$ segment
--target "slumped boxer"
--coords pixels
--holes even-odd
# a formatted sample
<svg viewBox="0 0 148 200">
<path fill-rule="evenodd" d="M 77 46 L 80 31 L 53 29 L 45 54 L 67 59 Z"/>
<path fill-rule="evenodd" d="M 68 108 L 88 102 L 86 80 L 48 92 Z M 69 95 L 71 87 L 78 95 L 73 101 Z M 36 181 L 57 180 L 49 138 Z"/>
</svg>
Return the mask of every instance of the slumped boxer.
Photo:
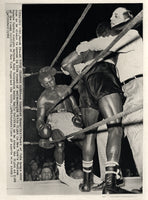
<svg viewBox="0 0 148 200">
<path fill-rule="evenodd" d="M 64 93 L 68 86 L 66 85 L 56 85 L 54 76 L 56 72 L 54 68 L 50 69 L 49 67 L 45 67 L 40 70 L 39 75 L 39 80 L 41 84 L 45 89 L 40 96 L 37 103 L 37 123 L 36 125 L 40 136 L 48 141 L 50 137 L 54 140 L 61 139 L 65 136 L 73 132 L 79 131 L 81 128 L 82 124 L 81 113 L 77 104 L 74 98 L 71 94 L 64 100 L 57 105 L 52 112 L 49 112 L 49 110 L 60 97 Z M 73 179 L 66 174 L 65 165 L 64 142 L 64 141 L 55 144 L 55 148 L 54 155 L 59 173 L 59 177 L 60 181 L 66 183 L 67 185 L 76 187 L 76 185 Z M 81 148 L 82 144 L 82 139 L 77 142 Z"/>
</svg>

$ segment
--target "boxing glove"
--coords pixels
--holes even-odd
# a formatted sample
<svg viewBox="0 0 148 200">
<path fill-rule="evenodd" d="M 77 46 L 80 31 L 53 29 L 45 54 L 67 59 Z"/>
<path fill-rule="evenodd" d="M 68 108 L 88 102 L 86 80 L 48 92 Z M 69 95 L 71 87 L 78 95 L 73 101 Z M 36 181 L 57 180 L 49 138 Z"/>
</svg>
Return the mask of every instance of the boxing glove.
<svg viewBox="0 0 148 200">
<path fill-rule="evenodd" d="M 79 128 L 83 128 L 83 121 L 81 115 L 75 115 L 72 117 L 72 121 L 74 125 L 75 126 Z"/>
<path fill-rule="evenodd" d="M 45 139 L 50 137 L 52 132 L 51 129 L 50 125 L 46 125 L 46 123 L 43 128 L 39 130 L 39 133 L 40 137 Z"/>
<path fill-rule="evenodd" d="M 52 132 L 52 135 L 51 136 L 53 140 L 64 140 L 65 138 L 65 137 L 63 133 L 63 132 L 58 129 L 54 129 Z"/>
</svg>

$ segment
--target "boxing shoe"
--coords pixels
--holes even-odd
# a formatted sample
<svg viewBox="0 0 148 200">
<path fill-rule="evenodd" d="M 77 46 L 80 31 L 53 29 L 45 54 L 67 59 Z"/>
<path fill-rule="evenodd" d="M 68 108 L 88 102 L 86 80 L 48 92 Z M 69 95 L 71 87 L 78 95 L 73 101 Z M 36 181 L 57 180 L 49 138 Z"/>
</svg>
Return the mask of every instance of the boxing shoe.
<svg viewBox="0 0 148 200">
<path fill-rule="evenodd" d="M 116 178 L 117 166 L 110 166 L 109 168 L 109 165 L 106 169 L 105 180 L 105 184 L 102 191 L 103 194 L 133 194 L 133 192 L 126 190 L 116 186 Z"/>
<path fill-rule="evenodd" d="M 124 180 L 121 169 L 120 168 L 118 164 L 117 168 L 116 179 L 116 185 L 117 187 L 121 187 L 125 185 Z"/>
<path fill-rule="evenodd" d="M 121 187 L 125 185 L 123 177 L 122 177 L 118 179 L 116 179 L 116 185 L 117 187 Z"/>
<path fill-rule="evenodd" d="M 95 184 L 94 182 L 94 178 L 96 182 L 97 181 L 98 181 L 99 178 L 95 176 L 92 172 L 93 164 L 93 160 L 89 161 L 84 160 L 82 161 L 83 171 L 83 184 L 82 182 L 79 186 L 80 191 L 84 192 L 88 192 L 92 189 L 90 188 Z"/>
<path fill-rule="evenodd" d="M 83 183 L 82 182 L 79 186 L 80 191 L 85 192 L 89 192 L 91 189 L 92 180 L 91 182 L 92 177 L 92 173 L 88 173 L 84 172 Z"/>
<path fill-rule="evenodd" d="M 105 181 L 100 182 L 99 184 L 95 185 L 94 184 L 91 188 L 92 191 L 97 191 L 103 189 L 105 184 Z M 123 179 L 119 179 L 116 181 L 116 185 L 119 189 L 120 186 L 124 186 L 124 180 Z"/>
<path fill-rule="evenodd" d="M 87 189 L 86 189 L 87 191 L 89 187 L 91 189 L 89 190 L 95 191 L 99 190 L 103 188 L 104 181 L 100 180 L 102 179 L 92 173 L 90 173 L 90 179 L 88 183 L 84 181 L 83 180 L 83 185 L 82 183 L 80 187 L 82 187 L 84 185 L 85 185 L 85 189 L 87 184 Z M 80 189 L 84 190 L 82 188 Z"/>
<path fill-rule="evenodd" d="M 119 187 L 124 186 L 124 181 L 121 170 L 118 165 L 117 167 L 116 182 L 116 186 Z M 91 189 L 93 190 L 91 191 L 97 191 L 103 189 L 105 185 L 105 181 L 101 181 L 99 184 L 95 185 L 93 185 Z"/>
<path fill-rule="evenodd" d="M 103 194 L 136 194 L 134 192 L 126 190 L 122 188 L 116 186 L 113 188 L 114 187 L 110 188 L 104 187 L 102 193 Z"/>
</svg>

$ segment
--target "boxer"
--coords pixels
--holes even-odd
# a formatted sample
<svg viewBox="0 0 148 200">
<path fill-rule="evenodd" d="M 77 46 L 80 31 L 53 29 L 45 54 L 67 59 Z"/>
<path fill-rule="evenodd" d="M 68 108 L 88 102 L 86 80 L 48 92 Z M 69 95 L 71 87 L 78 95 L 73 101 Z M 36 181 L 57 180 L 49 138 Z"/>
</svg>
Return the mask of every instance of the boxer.
<svg viewBox="0 0 148 200">
<path fill-rule="evenodd" d="M 45 67 L 40 70 L 38 79 L 42 87 L 46 88 L 45 89 L 40 96 L 37 103 L 37 122 L 36 124 L 39 135 L 43 138 L 47 140 L 49 140 L 49 138 L 53 140 L 62 139 L 64 135 L 65 136 L 73 132 L 79 131 L 83 125 L 81 114 L 80 110 L 74 98 L 71 94 L 57 105 L 50 113 L 50 108 L 54 105 L 57 100 L 61 98 L 61 96 L 67 88 L 69 86 L 65 85 L 56 85 L 55 78 L 56 71 L 54 68 L 50 69 L 49 67 Z M 59 177 L 60 181 L 70 185 L 74 184 L 74 183 L 73 179 L 66 174 L 65 165 L 65 160 L 64 147 L 65 149 L 64 141 L 61 142 L 57 143 L 56 142 L 55 148 L 54 155 L 59 173 Z M 80 146 L 78 147 L 82 147 L 82 139 L 79 139 L 81 140 L 75 142 Z M 46 143 L 45 141 L 45 145 L 46 147 Z"/>
<path fill-rule="evenodd" d="M 107 118 L 120 112 L 122 112 L 123 106 L 123 97 L 122 93 L 121 84 L 116 74 L 116 70 L 115 66 L 116 60 L 116 55 L 111 55 L 110 57 L 100 62 L 96 62 L 92 68 L 84 75 L 78 84 L 78 89 L 80 96 L 80 104 L 82 116 L 85 127 L 89 126 L 97 122 L 100 114 L 103 118 Z M 65 58 L 62 62 L 62 69 L 65 74 L 70 74 L 73 79 L 79 74 L 83 71 L 88 64 L 91 63 L 100 52 L 92 51 L 86 51 L 80 54 L 74 51 Z M 84 175 L 83 184 L 80 185 L 80 190 L 86 192 L 91 191 L 91 178 L 93 163 L 93 158 L 95 150 L 95 142 L 96 134 L 93 133 L 98 131 L 96 130 L 91 130 L 86 136 L 83 147 L 83 167 Z M 106 150 L 107 156 L 110 161 L 115 160 L 119 160 L 121 147 L 121 140 L 123 133 L 121 122 L 121 117 L 107 124 L 108 132 L 108 141 L 110 141 Z M 114 34 L 107 23 L 100 23 L 97 28 L 97 37 L 103 37 L 108 36 Z"/>
</svg>

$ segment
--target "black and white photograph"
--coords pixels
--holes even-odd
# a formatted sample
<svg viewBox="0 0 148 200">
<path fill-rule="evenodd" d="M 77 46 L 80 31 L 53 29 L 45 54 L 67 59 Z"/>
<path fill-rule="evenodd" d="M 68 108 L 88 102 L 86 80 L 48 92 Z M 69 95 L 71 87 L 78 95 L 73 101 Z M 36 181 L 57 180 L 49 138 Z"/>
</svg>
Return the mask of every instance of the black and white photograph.
<svg viewBox="0 0 148 200">
<path fill-rule="evenodd" d="M 78 195 L 88 197 L 92 194 L 96 198 L 117 196 L 122 197 L 143 197 L 145 188 L 143 182 L 143 102 L 143 10 L 144 4 L 136 1 L 131 3 L 98 3 L 26 3 L 21 4 L 18 10 L 14 8 L 6 10 L 6 31 L 9 49 L 8 59 L 7 74 L 9 83 L 7 89 L 8 105 L 8 136 L 7 147 L 9 155 L 7 161 L 8 168 L 7 173 L 9 183 L 7 187 L 8 194 L 23 195 Z"/>
</svg>

